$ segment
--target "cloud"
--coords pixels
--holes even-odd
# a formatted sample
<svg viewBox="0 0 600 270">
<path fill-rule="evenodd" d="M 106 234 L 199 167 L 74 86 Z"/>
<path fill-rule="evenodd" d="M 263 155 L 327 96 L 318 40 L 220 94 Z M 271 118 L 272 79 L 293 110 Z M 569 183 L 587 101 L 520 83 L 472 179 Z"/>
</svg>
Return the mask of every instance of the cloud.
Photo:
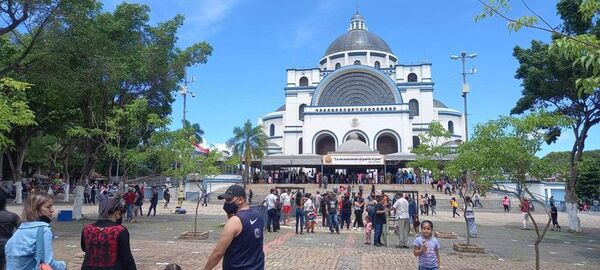
<svg viewBox="0 0 600 270">
<path fill-rule="evenodd" d="M 243 1 L 241 0 L 204 0 L 202 1 L 198 1 L 193 6 L 187 5 L 185 10 L 186 24 L 192 31 L 196 38 L 205 38 L 218 32 L 222 28 L 222 24 L 233 9 Z"/>
</svg>

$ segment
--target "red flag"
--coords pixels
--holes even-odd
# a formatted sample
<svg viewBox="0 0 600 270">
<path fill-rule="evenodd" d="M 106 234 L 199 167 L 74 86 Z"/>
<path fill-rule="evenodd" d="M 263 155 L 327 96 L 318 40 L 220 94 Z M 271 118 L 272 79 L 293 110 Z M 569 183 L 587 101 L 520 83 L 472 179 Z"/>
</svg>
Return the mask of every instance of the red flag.
<svg viewBox="0 0 600 270">
<path fill-rule="evenodd" d="M 207 148 L 202 147 L 200 144 L 196 144 L 192 143 L 192 144 L 194 147 L 196 152 L 197 152 L 204 155 L 208 155 L 210 150 Z"/>
</svg>

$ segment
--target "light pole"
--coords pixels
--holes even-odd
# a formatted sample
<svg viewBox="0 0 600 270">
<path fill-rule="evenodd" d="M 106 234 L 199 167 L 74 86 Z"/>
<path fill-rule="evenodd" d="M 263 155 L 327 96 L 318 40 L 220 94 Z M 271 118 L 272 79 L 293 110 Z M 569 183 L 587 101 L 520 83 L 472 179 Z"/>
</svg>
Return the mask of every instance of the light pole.
<svg viewBox="0 0 600 270">
<path fill-rule="evenodd" d="M 478 55 L 476 53 L 468 54 L 464 51 L 460 52 L 460 56 L 452 55 L 449 57 L 453 60 L 457 60 L 461 59 L 462 65 L 462 78 L 463 82 L 462 87 L 462 92 L 461 94 L 464 99 L 464 126 L 465 142 L 468 141 L 468 121 L 467 100 L 467 95 L 470 91 L 469 85 L 466 82 L 466 75 L 470 75 L 475 74 L 476 70 L 473 68 L 468 72 L 465 71 L 465 63 L 467 58 L 474 58 Z"/>
<path fill-rule="evenodd" d="M 179 94 L 183 96 L 183 108 L 182 125 L 185 129 L 186 121 L 186 108 L 187 98 L 187 94 L 189 94 L 193 97 L 195 97 L 195 94 L 188 89 L 188 83 L 193 83 L 195 80 L 194 76 L 192 76 L 191 80 L 188 80 L 186 74 L 184 81 L 184 85 L 180 87 Z"/>
</svg>

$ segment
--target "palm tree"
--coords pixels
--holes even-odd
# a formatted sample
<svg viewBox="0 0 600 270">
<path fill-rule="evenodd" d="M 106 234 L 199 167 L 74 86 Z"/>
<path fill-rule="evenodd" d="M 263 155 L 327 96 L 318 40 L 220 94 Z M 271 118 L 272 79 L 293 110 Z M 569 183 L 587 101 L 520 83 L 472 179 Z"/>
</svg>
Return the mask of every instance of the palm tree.
<svg viewBox="0 0 600 270">
<path fill-rule="evenodd" d="M 234 136 L 227 141 L 226 143 L 228 147 L 232 148 L 234 155 L 238 155 L 243 158 L 245 164 L 244 177 L 243 175 L 244 183 L 244 188 L 249 176 L 249 169 L 251 164 L 252 158 L 262 158 L 264 154 L 263 150 L 265 149 L 267 136 L 264 132 L 261 126 L 253 126 L 249 119 L 247 120 L 242 127 L 235 127 L 233 131 Z"/>
<path fill-rule="evenodd" d="M 189 129 L 193 130 L 193 143 L 195 143 L 199 144 L 203 143 L 203 139 L 204 131 L 200 126 L 198 123 L 191 124 L 188 120 L 185 120 L 184 128 L 191 128 Z"/>
</svg>

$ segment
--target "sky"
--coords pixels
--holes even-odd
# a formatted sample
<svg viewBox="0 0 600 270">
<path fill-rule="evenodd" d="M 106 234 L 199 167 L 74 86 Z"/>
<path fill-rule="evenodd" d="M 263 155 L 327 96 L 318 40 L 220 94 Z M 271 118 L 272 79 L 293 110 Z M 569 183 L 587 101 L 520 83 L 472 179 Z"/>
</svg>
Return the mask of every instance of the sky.
<svg viewBox="0 0 600 270">
<path fill-rule="evenodd" d="M 512 55 L 514 46 L 529 47 L 531 40 L 549 41 L 549 34 L 540 30 L 524 29 L 518 32 L 509 32 L 506 21 L 496 17 L 477 22 L 473 18 L 483 10 L 477 0 L 450 1 L 436 0 L 376 0 L 367 1 L 319 0 L 145 0 L 126 1 L 150 6 L 152 26 L 180 14 L 186 19 L 178 34 L 178 47 L 184 48 L 198 42 L 207 41 L 214 49 L 207 63 L 188 69 L 188 74 L 196 79 L 188 87 L 196 95 L 187 99 L 187 119 L 194 123 L 199 123 L 204 130 L 206 143 L 221 146 L 231 136 L 234 126 L 240 126 L 249 118 L 255 125 L 258 118 L 275 110 L 284 103 L 284 88 L 286 81 L 286 68 L 318 67 L 319 61 L 332 41 L 346 32 L 350 18 L 358 9 L 365 18 L 369 30 L 384 39 L 402 64 L 432 62 L 432 78 L 435 83 L 433 96 L 450 107 L 463 111 L 463 101 L 460 95 L 461 83 L 461 63 L 448 57 L 464 51 L 478 54 L 476 58 L 468 60 L 467 69 L 476 68 L 477 73 L 466 77 L 472 91 L 468 97 L 469 125 L 471 134 L 475 125 L 508 114 L 521 95 L 521 82 L 513 77 L 519 64 Z M 555 0 L 529 0 L 529 7 L 555 27 L 562 23 L 556 13 Z M 569 151 L 575 139 L 572 131 L 566 130 L 555 144 L 543 147 L 539 155 L 554 151 Z M 173 130 L 181 127 L 183 98 L 177 94 L 173 109 Z M 585 150 L 600 149 L 600 125 L 590 130 Z M 511 18 L 530 14 L 520 1 L 512 1 Z M 103 2 L 105 11 L 112 11 L 121 1 L 108 0 Z"/>
</svg>

